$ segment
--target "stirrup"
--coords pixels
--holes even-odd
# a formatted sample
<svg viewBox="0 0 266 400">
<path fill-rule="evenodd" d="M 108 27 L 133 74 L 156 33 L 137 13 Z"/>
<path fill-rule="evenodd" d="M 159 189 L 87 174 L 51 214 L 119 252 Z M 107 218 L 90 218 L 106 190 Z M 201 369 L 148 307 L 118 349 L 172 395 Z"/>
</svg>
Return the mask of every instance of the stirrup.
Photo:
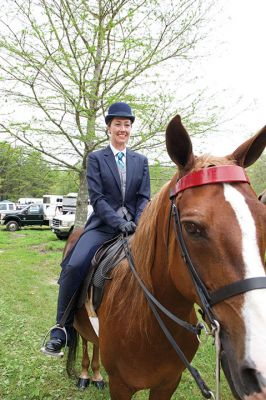
<svg viewBox="0 0 266 400">
<path fill-rule="evenodd" d="M 67 344 L 68 335 L 67 334 L 66 328 L 61 326 L 58 324 L 56 324 L 48 330 L 44 337 L 43 343 L 41 348 L 40 350 L 46 355 L 48 355 L 52 357 L 57 357 L 62 358 L 64 355 L 64 351 L 66 350 Z M 45 345 L 47 336 L 51 333 L 52 329 L 53 331 L 55 329 L 59 329 L 63 331 L 65 335 L 65 343 L 64 350 L 62 350 L 58 353 L 51 353 L 47 351 L 46 352 Z"/>
</svg>

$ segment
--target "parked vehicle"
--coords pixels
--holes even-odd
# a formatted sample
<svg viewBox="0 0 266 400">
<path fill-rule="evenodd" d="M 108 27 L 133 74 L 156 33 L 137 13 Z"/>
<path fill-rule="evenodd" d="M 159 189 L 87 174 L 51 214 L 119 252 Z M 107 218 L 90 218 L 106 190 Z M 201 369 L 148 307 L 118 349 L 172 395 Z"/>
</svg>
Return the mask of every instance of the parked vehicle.
<svg viewBox="0 0 266 400">
<path fill-rule="evenodd" d="M 68 213 L 66 214 L 58 215 L 52 219 L 51 228 L 51 229 L 56 235 L 58 239 L 67 239 L 74 227 L 75 217 L 75 213 Z"/>
<path fill-rule="evenodd" d="M 51 221 L 52 221 L 52 219 L 56 214 L 60 214 L 62 212 L 63 196 L 64 195 L 54 195 L 46 194 L 48 195 L 43 195 L 43 206 L 44 212 L 47 218 Z"/>
<path fill-rule="evenodd" d="M 17 202 L 16 207 L 17 209 L 21 210 L 27 206 L 28 205 L 34 203 L 41 203 L 43 202 L 43 198 L 19 198 Z"/>
<path fill-rule="evenodd" d="M 73 212 L 68 212 L 68 213 L 56 216 L 52 219 L 51 228 L 54 233 L 55 233 L 58 239 L 67 239 L 74 227 L 75 219 L 75 213 Z M 88 213 L 87 217 L 89 217 L 93 210 L 93 208 L 89 203 L 88 208 Z"/>
<path fill-rule="evenodd" d="M 0 202 L 0 224 L 1 222 L 1 221 L 6 214 L 14 212 L 16 209 L 16 204 L 8 200 L 5 200 Z"/>
<path fill-rule="evenodd" d="M 0 201 L 0 212 L 5 211 L 11 211 L 16 209 L 16 205 L 15 203 L 8 200 L 2 200 L 4 201 Z"/>
<path fill-rule="evenodd" d="M 18 210 L 8 213 L 4 215 L 0 222 L 6 226 L 6 230 L 11 231 L 16 231 L 25 226 L 41 226 L 45 225 L 49 226 L 50 222 L 45 213 L 44 208 L 42 204 L 31 204 L 22 209 L 23 210 Z"/>
<path fill-rule="evenodd" d="M 77 193 L 68 193 L 68 194 L 63 196 L 62 211 L 63 214 L 71 213 L 75 213 L 76 207 L 77 197 Z"/>
</svg>

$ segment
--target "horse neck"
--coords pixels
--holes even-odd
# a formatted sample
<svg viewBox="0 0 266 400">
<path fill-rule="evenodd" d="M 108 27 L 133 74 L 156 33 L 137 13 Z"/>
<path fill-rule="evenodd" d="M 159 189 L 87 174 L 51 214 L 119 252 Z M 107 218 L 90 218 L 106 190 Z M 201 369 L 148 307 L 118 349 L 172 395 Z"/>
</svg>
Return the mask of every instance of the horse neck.
<svg viewBox="0 0 266 400">
<path fill-rule="evenodd" d="M 193 306 L 191 303 L 187 303 L 175 287 L 172 281 L 168 263 L 167 228 L 171 204 L 169 198 L 169 189 L 175 180 L 173 177 L 173 181 L 164 186 L 161 190 L 147 206 L 142 215 L 137 229 L 130 242 L 130 246 L 134 261 L 134 264 L 138 274 L 145 285 L 163 305 L 180 317 L 189 320 Z M 133 331 L 138 333 L 149 332 L 149 336 L 159 334 L 154 325 L 153 318 L 143 291 L 129 267 L 127 260 L 123 260 L 114 270 L 112 274 L 112 281 L 108 288 L 107 294 L 104 302 L 106 311 L 106 315 L 115 315 L 122 325 L 126 322 L 126 329 L 128 334 Z M 175 240 L 173 229 L 171 229 L 170 240 L 170 245 L 177 248 L 176 239 Z M 178 329 L 178 327 L 173 327 L 173 329 Z"/>
<path fill-rule="evenodd" d="M 142 215 L 139 226 L 132 241 L 132 251 L 138 273 L 145 284 L 164 305 L 170 308 L 174 311 L 182 304 L 186 302 L 174 285 L 171 276 L 169 266 L 169 250 L 178 248 L 172 224 L 169 231 L 169 245 L 168 242 L 168 227 L 171 208 L 171 203 L 169 198 L 170 188 L 176 180 L 176 175 L 172 181 L 165 185 L 152 201 L 149 204 Z M 176 257 L 182 261 L 178 253 Z M 191 303 L 189 303 L 187 308 L 191 308 Z"/>
</svg>

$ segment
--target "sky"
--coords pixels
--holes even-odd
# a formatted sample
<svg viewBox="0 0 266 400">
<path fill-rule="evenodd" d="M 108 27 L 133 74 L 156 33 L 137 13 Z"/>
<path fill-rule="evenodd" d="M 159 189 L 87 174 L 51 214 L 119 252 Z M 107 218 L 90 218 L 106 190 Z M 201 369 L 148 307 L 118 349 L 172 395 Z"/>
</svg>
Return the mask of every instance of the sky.
<svg viewBox="0 0 266 400">
<path fill-rule="evenodd" d="M 210 54 L 206 59 L 201 60 L 201 76 L 198 84 L 202 86 L 207 85 L 208 89 L 214 96 L 216 105 L 222 108 L 220 115 L 221 122 L 217 133 L 208 137 L 203 141 L 195 138 L 195 144 L 205 151 L 218 155 L 230 154 L 239 145 L 266 124 L 266 26 L 265 22 L 266 12 L 266 0 L 222 0 L 223 7 L 215 17 L 215 30 L 210 33 L 210 37 L 205 44 Z"/>
</svg>

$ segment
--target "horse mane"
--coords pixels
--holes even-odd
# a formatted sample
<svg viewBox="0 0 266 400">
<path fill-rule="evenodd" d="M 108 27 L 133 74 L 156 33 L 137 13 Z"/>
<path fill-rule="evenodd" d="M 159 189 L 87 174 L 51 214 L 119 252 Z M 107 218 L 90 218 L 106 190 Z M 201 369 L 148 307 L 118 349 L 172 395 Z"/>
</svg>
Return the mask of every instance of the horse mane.
<svg viewBox="0 0 266 400">
<path fill-rule="evenodd" d="M 131 330 L 131 324 L 138 324 L 140 331 L 147 330 L 147 325 L 149 310 L 144 294 L 136 279 L 129 268 L 128 262 L 125 258 L 114 270 L 112 274 L 112 283 L 108 291 L 107 308 L 109 312 L 112 308 L 112 317 L 114 312 L 116 317 L 123 319 L 124 315 L 131 316 L 127 319 L 130 321 L 128 328 L 128 334 Z M 146 206 L 142 214 L 135 234 L 130 238 L 129 245 L 134 261 L 134 265 L 145 286 L 153 293 L 153 287 L 151 277 L 151 269 L 154 261 L 155 249 L 156 223 L 160 207 L 160 203 L 169 183 L 167 183 L 154 197 Z M 123 293 L 123 297 L 117 296 L 122 287 Z M 111 307 L 114 302 L 115 307 Z"/>
<path fill-rule="evenodd" d="M 169 215 L 166 210 L 170 210 L 169 190 L 175 183 L 181 174 L 177 171 L 171 180 L 167 182 L 147 205 L 141 216 L 137 229 L 134 235 L 130 240 L 130 246 L 137 272 L 143 282 L 149 291 L 153 292 L 153 287 L 151 273 L 155 258 L 157 239 L 157 224 L 159 213 L 162 212 Z M 128 262 L 125 258 L 114 270 L 112 274 L 112 283 L 108 292 L 106 304 L 109 316 L 112 308 L 112 318 L 115 312 L 115 317 L 122 320 L 126 313 L 127 317 L 129 335 L 131 330 L 131 325 L 138 326 L 140 332 L 148 333 L 148 323 L 151 315 L 151 311 L 147 303 L 144 293 L 129 267 Z M 235 162 L 223 157 L 214 157 L 208 154 L 196 158 L 196 163 L 193 170 L 197 170 L 205 167 L 232 164 Z M 122 297 L 117 295 L 122 289 L 123 294 Z M 160 235 L 166 235 L 166 232 L 161 232 Z M 115 307 L 111 307 L 114 302 Z M 160 242 L 163 237 L 160 236 Z"/>
</svg>

